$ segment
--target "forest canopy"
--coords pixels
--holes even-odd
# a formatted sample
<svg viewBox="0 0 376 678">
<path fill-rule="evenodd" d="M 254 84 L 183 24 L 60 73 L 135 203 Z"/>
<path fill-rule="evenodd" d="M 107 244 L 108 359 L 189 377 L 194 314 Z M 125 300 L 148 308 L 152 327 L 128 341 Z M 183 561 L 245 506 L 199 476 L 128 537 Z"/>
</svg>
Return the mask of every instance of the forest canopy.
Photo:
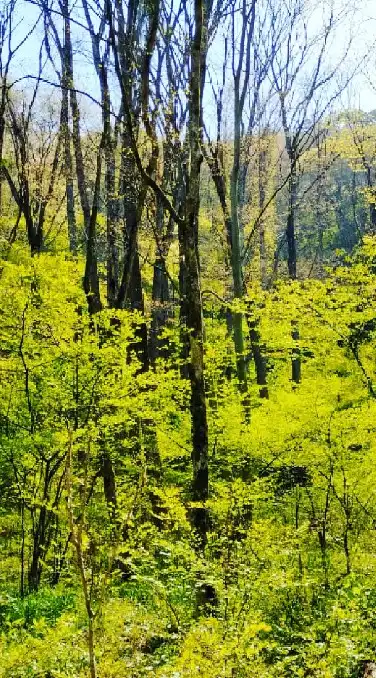
<svg viewBox="0 0 376 678">
<path fill-rule="evenodd" d="M 77 0 L 0 0 L 0 678 L 234 678 L 371 678 L 376 676 L 376 365 L 376 108 L 375 47 L 369 10 L 341 0 Z"/>
</svg>

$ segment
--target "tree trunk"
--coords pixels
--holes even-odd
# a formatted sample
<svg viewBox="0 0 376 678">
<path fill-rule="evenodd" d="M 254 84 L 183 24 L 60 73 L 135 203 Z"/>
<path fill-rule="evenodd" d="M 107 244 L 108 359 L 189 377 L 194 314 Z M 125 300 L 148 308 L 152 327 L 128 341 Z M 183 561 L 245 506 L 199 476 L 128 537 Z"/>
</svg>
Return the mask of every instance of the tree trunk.
<svg viewBox="0 0 376 678">
<path fill-rule="evenodd" d="M 161 332 L 166 325 L 169 315 L 170 300 L 169 285 L 165 264 L 165 259 L 157 256 L 153 266 L 152 311 L 152 316 L 150 336 L 150 361 L 155 364 L 156 359 L 160 357 L 166 357 L 166 343 L 161 336 Z"/>
<path fill-rule="evenodd" d="M 45 474 L 43 484 L 43 493 L 41 506 L 39 512 L 36 528 L 33 534 L 33 546 L 31 563 L 28 573 L 28 588 L 30 592 L 38 590 L 40 583 L 43 567 L 43 562 L 45 561 L 51 538 L 49 527 L 51 522 L 52 512 L 46 507 L 49 500 L 49 494 L 50 484 L 53 477 L 50 468 L 50 463 L 46 462 Z"/>
<path fill-rule="evenodd" d="M 70 29 L 69 0 L 61 0 L 62 11 L 64 18 L 64 34 L 65 40 L 63 61 L 64 59 L 64 72 L 69 89 L 69 95 L 72 117 L 72 136 L 75 159 L 77 182 L 84 222 L 84 227 L 88 232 L 90 223 L 90 209 L 88 197 L 82 148 L 81 143 L 80 114 L 76 91 L 74 85 L 73 51 L 72 46 Z"/>
<path fill-rule="evenodd" d="M 294 157 L 293 154 L 290 158 L 291 164 L 289 184 L 289 206 L 288 211 L 286 233 L 288 252 L 288 270 L 290 279 L 295 280 L 297 276 L 296 238 L 295 231 L 295 218 L 297 194 L 297 177 Z"/>
<path fill-rule="evenodd" d="M 235 105 L 234 155 L 234 159 L 231 177 L 231 263 L 233 282 L 233 291 L 235 300 L 243 298 L 243 291 L 244 287 L 243 282 L 241 254 L 240 229 L 239 216 L 239 182 L 240 160 L 240 115 L 239 107 Z M 248 389 L 247 380 L 247 368 L 245 352 L 243 329 L 243 315 L 240 311 L 233 314 L 233 332 L 236 357 L 238 379 L 241 392 L 246 394 Z M 247 419 L 251 415 L 248 408 Z"/>
<path fill-rule="evenodd" d="M 370 201 L 369 207 L 370 219 L 371 233 L 374 234 L 376 233 L 376 209 L 375 198 L 376 200 L 375 191 L 373 186 L 372 173 L 372 168 L 368 165 L 366 169 L 367 181 L 367 187 L 371 190 L 372 201 Z"/>
<path fill-rule="evenodd" d="M 161 333 L 167 322 L 171 312 L 171 304 L 169 282 L 166 266 L 166 261 L 172 240 L 173 236 L 173 220 L 169 218 L 168 224 L 165 228 L 164 219 L 165 214 L 163 205 L 158 197 L 156 199 L 156 257 L 153 268 L 152 307 L 152 316 L 149 347 L 150 353 L 150 359 L 153 364 L 158 357 L 167 357 L 167 348 L 165 340 L 161 337 Z M 167 185 L 167 177 L 169 170 L 169 166 L 165 159 L 167 154 L 167 150 L 164 155 L 164 174 L 165 184 Z"/>
<path fill-rule="evenodd" d="M 134 187 L 124 185 L 124 255 L 121 281 L 116 301 L 116 308 L 128 308 L 139 311 L 143 316 L 144 312 L 144 304 L 138 244 L 138 230 L 145 194 L 144 190 L 140 191 L 138 196 L 133 195 Z M 136 343 L 129 348 L 134 350 L 140 362 L 140 367 L 143 372 L 149 368 L 149 358 L 147 328 L 146 323 L 142 322 L 136 329 Z"/>
<path fill-rule="evenodd" d="M 226 235 L 231 264 L 234 297 L 241 299 L 244 295 L 244 289 L 240 251 L 240 231 L 238 213 L 239 201 L 236 175 L 239 171 L 234 160 L 234 165 L 231 190 L 231 215 L 228 209 L 224 177 L 217 160 L 207 157 L 208 162 L 221 206 L 224 218 Z M 247 391 L 247 365 L 245 353 L 245 346 L 243 328 L 243 313 L 233 313 L 229 311 L 231 318 L 231 328 L 229 332 L 233 337 L 237 367 L 237 374 L 240 389 L 245 395 Z M 248 330 L 257 377 L 257 383 L 261 386 L 260 397 L 268 397 L 268 392 L 266 378 L 266 364 L 261 349 L 259 333 L 255 323 L 250 322 L 247 314 Z M 244 401 L 246 417 L 249 421 L 250 415 L 249 402 L 246 395 Z M 241 148 L 237 145 L 235 149 L 238 155 Z M 234 213 L 236 220 L 235 228 L 233 221 Z M 235 251 L 232 247 L 235 242 Z M 238 142 L 240 144 L 240 135 Z"/>
<path fill-rule="evenodd" d="M 261 285 L 263 289 L 266 289 L 267 283 L 267 254 L 265 236 L 265 217 L 264 214 L 261 218 L 259 226 L 259 245 L 260 267 L 260 275 Z M 265 188 L 267 172 L 267 160 L 268 154 L 265 148 L 259 148 L 259 174 L 258 178 L 259 196 L 259 206 L 260 214 L 264 211 L 266 192 Z M 264 136 L 262 136 L 261 143 L 265 142 Z"/>
<path fill-rule="evenodd" d="M 70 33 L 69 0 L 61 0 L 62 13 L 64 17 L 64 34 L 65 38 L 64 53 L 64 73 L 69 89 L 69 95 L 72 117 L 72 137 L 75 159 L 77 182 L 84 222 L 84 227 L 87 240 L 86 247 L 86 259 L 83 286 L 87 298 L 89 313 L 93 315 L 102 309 L 99 282 L 97 256 L 97 244 L 96 225 L 98 213 L 101 178 L 102 154 L 105 138 L 105 131 L 103 131 L 99 149 L 98 148 L 94 194 L 91 209 L 89 202 L 81 140 L 80 113 L 76 91 L 74 85 L 73 53 Z"/>
<path fill-rule="evenodd" d="M 1 86 L 0 97 L 0 167 L 2 166 L 3 160 L 4 137 L 5 135 L 5 115 L 7 95 L 7 78 L 5 74 L 1 79 L 0 88 Z M 2 212 L 2 186 L 3 176 L 0 171 L 0 215 Z"/>
<path fill-rule="evenodd" d="M 291 336 L 294 343 L 295 341 L 295 345 L 292 351 L 291 372 L 291 377 L 293 382 L 297 384 L 301 383 L 301 365 L 300 350 L 298 344 L 300 337 L 299 328 L 297 322 L 292 321 L 292 327 Z"/>
<path fill-rule="evenodd" d="M 77 229 L 74 200 L 73 167 L 71 147 L 71 134 L 69 124 L 69 91 L 70 83 L 69 78 L 72 74 L 71 70 L 70 57 L 71 42 L 70 31 L 70 24 L 67 4 L 65 7 L 66 13 L 64 17 L 64 47 L 61 55 L 62 67 L 62 94 L 61 117 L 60 123 L 64 146 L 64 163 L 66 190 L 66 200 L 68 231 L 69 248 L 73 254 L 77 254 Z"/>
<path fill-rule="evenodd" d="M 289 184 L 289 208 L 287 220 L 286 234 L 288 250 L 288 269 L 290 280 L 296 280 L 297 274 L 296 234 L 295 233 L 295 222 L 297 195 L 298 183 L 296 171 L 296 162 L 294 153 L 290 150 L 290 160 L 291 164 Z M 293 321 L 291 335 L 292 339 L 295 344 L 292 352 L 291 373 L 292 381 L 296 384 L 301 383 L 301 364 L 300 351 L 297 343 L 300 337 L 299 329 L 297 321 Z"/>
<path fill-rule="evenodd" d="M 260 334 L 257 326 L 258 324 L 256 320 L 252 319 L 247 312 L 247 320 L 250 342 L 256 373 L 256 380 L 259 387 L 259 392 L 260 398 L 269 399 L 269 393 L 267 383 L 267 368 L 264 353 L 260 341 Z"/>
<path fill-rule="evenodd" d="M 106 173 L 105 177 L 107 208 L 106 221 L 107 243 L 107 296 L 110 307 L 115 305 L 118 292 L 119 268 L 119 259 L 117 241 L 117 226 L 118 222 L 117 205 L 115 197 L 115 163 L 113 143 L 110 141 L 106 143 L 105 153 Z"/>
<path fill-rule="evenodd" d="M 46 507 L 42 506 L 40 510 L 37 527 L 33 537 L 33 547 L 31 563 L 28 573 L 28 588 L 29 592 L 37 591 L 39 587 L 42 571 L 42 557 L 44 556 L 45 546 L 45 531 L 46 511 Z"/>
<path fill-rule="evenodd" d="M 97 221 L 101 176 L 101 159 L 102 149 L 100 146 L 97 156 L 97 164 L 93 202 L 88 225 L 86 258 L 84 278 L 84 290 L 87 298 L 89 313 L 92 315 L 101 311 L 102 307 L 99 284 L 97 257 L 97 248 L 96 225 Z"/>
<path fill-rule="evenodd" d="M 186 279 L 185 290 L 185 311 L 190 350 L 189 357 L 189 376 L 191 388 L 192 458 L 193 469 L 192 490 L 192 501 L 198 504 L 192 509 L 192 519 L 200 550 L 206 546 L 209 527 L 209 518 L 206 503 L 209 493 L 208 458 L 208 429 L 204 371 L 204 335 L 198 247 L 198 227 L 200 203 L 200 176 L 202 157 L 200 148 L 202 116 L 202 75 L 205 22 L 203 0 L 195 0 L 195 26 L 191 54 L 190 98 L 189 105 L 189 124 L 188 128 L 189 138 L 190 165 L 184 222 L 180 225 L 181 233 L 181 256 L 184 263 Z"/>
</svg>

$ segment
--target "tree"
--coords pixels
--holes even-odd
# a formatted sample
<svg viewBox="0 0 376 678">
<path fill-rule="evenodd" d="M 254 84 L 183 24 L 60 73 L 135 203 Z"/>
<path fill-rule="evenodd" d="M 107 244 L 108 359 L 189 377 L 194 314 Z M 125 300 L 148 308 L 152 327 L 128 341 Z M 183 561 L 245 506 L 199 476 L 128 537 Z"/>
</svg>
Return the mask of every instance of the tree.
<svg viewBox="0 0 376 678">
<path fill-rule="evenodd" d="M 287 260 L 289 278 L 295 281 L 297 274 L 296 220 L 300 172 L 304 153 L 318 142 L 317 133 L 318 125 L 333 103 L 343 90 L 344 84 L 335 85 L 335 77 L 339 69 L 338 62 L 334 65 L 327 65 L 328 49 L 342 16 L 335 16 L 333 8 L 330 9 L 323 25 L 317 33 L 310 34 L 307 27 L 307 12 L 311 11 L 308 4 L 298 0 L 290 7 L 285 7 L 283 11 L 277 6 L 271 5 L 271 24 L 273 46 L 272 75 L 275 92 L 279 102 L 280 116 L 288 162 L 287 167 L 287 213 L 285 234 L 288 254 Z M 292 337 L 294 344 L 292 364 L 292 381 L 298 384 L 301 380 L 301 363 L 297 346 L 299 331 L 296 318 L 293 322 Z M 341 58 L 342 63 L 348 50 L 348 44 Z M 299 41 L 295 41 L 294 35 L 300 36 Z"/>
<path fill-rule="evenodd" d="M 263 60 L 260 54 L 266 22 L 266 16 L 253 1 L 249 6 L 244 2 L 239 4 L 233 3 L 231 7 L 229 31 L 231 38 L 231 49 L 233 88 L 233 125 L 232 166 L 230 172 L 230 190 L 228 196 L 227 179 L 227 169 L 224 163 L 224 143 L 221 139 L 223 120 L 223 99 L 226 82 L 226 65 L 224 64 L 221 84 L 217 92 L 212 82 L 217 114 L 217 138 L 215 142 L 209 139 L 204 151 L 218 195 L 224 218 L 232 277 L 233 296 L 234 300 L 241 300 L 246 294 L 246 286 L 244 278 L 245 254 L 243 250 L 244 238 L 244 225 L 241 218 L 241 209 L 247 199 L 245 190 L 250 163 L 252 139 L 253 133 L 260 134 L 259 127 L 261 120 L 262 100 L 262 88 L 268 73 L 270 59 L 266 46 Z M 240 388 L 243 394 L 247 394 L 247 365 L 242 312 L 235 311 L 232 316 L 234 342 L 237 364 L 237 372 Z M 261 397 L 267 397 L 265 360 L 260 349 L 260 336 L 249 308 L 247 319 L 249 335 Z M 241 18 L 238 54 L 236 35 L 239 13 Z M 225 63 L 228 56 L 228 35 L 225 39 Z M 246 122 L 245 117 L 246 103 L 250 104 Z M 246 403 L 246 411 L 250 407 Z"/>
<path fill-rule="evenodd" d="M 191 387 L 192 457 L 193 472 L 192 495 L 193 501 L 201 504 L 192 510 L 193 522 L 201 547 L 205 547 L 208 528 L 208 512 L 205 505 L 208 494 L 208 434 L 204 372 L 203 326 L 198 247 L 198 222 L 200 191 L 202 108 L 202 91 L 205 69 L 205 57 L 207 49 L 207 29 L 209 16 L 201 0 L 196 0 L 194 7 L 194 29 L 191 46 L 190 90 L 189 103 L 188 133 L 189 143 L 189 171 L 187 175 L 187 191 L 182 219 L 178 214 L 168 198 L 154 178 L 157 149 L 154 130 L 149 124 L 149 114 L 147 107 L 149 96 L 150 60 L 152 55 L 147 53 L 147 59 L 144 63 L 142 83 L 142 106 L 145 126 L 152 145 L 148 168 L 144 168 L 135 139 L 135 132 L 127 87 L 128 81 L 122 63 L 125 57 L 124 46 L 115 33 L 113 14 L 108 6 L 112 47 L 117 75 L 121 89 L 128 133 L 136 163 L 145 186 L 152 188 L 179 226 L 180 255 L 183 259 L 186 278 L 185 296 L 186 322 L 190 345 L 189 366 L 189 376 Z M 154 29 L 151 23 L 149 36 L 153 47 L 155 43 Z M 117 14 L 117 23 L 121 33 L 123 22 L 122 16 Z M 153 10 L 156 17 L 159 12 L 158 5 L 154 5 Z"/>
</svg>

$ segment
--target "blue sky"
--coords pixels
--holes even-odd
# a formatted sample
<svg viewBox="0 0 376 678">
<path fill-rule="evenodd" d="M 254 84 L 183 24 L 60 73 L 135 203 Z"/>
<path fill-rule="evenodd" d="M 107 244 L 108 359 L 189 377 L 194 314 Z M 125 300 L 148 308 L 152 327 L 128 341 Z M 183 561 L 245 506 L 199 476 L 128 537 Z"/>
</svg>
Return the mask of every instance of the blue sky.
<svg viewBox="0 0 376 678">
<path fill-rule="evenodd" d="M 336 37 L 331 57 L 334 63 L 342 52 L 351 32 L 353 39 L 349 64 L 349 69 L 364 58 L 365 53 L 369 53 L 369 58 L 364 61 L 364 69 L 374 76 L 375 90 L 368 84 L 366 77 L 362 74 L 357 75 L 352 84 L 350 89 L 342 99 L 342 106 L 360 107 L 365 110 L 376 109 L 376 48 L 375 44 L 376 26 L 376 5 L 375 0 L 361 0 L 349 15 L 349 19 L 345 22 Z M 90 43 L 87 36 L 83 30 L 74 29 L 74 39 L 76 50 L 75 62 L 77 87 L 89 92 L 94 97 L 98 97 L 98 90 L 97 79 L 88 59 L 85 55 L 90 53 Z M 44 32 L 42 23 L 36 29 L 25 45 L 18 54 L 12 70 L 13 77 L 19 77 L 24 74 L 36 75 L 38 68 L 38 55 Z M 32 25 L 38 15 L 38 8 L 27 0 L 17 0 L 17 15 L 19 22 L 17 30 L 17 36 L 23 35 Z M 222 68 L 222 42 L 219 40 L 210 56 L 211 65 L 215 68 Z M 94 115 L 93 104 L 83 106 L 88 116 Z M 335 0 L 337 7 L 344 7 L 345 0 Z"/>
</svg>

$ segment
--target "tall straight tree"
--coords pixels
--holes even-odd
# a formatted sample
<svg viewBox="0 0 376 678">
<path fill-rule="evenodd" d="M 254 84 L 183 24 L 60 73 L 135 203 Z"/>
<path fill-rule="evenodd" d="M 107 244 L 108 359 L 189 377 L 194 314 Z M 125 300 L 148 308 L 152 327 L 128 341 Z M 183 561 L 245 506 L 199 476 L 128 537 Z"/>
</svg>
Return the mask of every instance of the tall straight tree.
<svg viewBox="0 0 376 678">
<path fill-rule="evenodd" d="M 62 124 L 65 147 L 65 160 L 68 224 L 71 246 L 74 250 L 76 243 L 75 217 L 73 197 L 72 171 L 72 161 L 70 149 L 71 139 L 73 146 L 77 185 L 83 218 L 84 230 L 86 238 L 86 256 L 84 278 L 84 288 L 90 313 L 95 314 L 103 308 L 101 299 L 99 282 L 97 248 L 97 222 L 101 184 L 102 160 L 104 145 L 104 136 L 103 132 L 96 156 L 94 186 L 91 201 L 89 197 L 89 187 L 88 172 L 85 164 L 82 139 L 81 124 L 81 114 L 77 91 L 75 85 L 71 11 L 69 0 L 57 0 L 57 6 L 51 6 L 44 0 L 38 0 L 44 13 L 47 32 L 51 33 L 61 61 L 60 86 L 62 90 L 63 111 Z M 56 14 L 63 18 L 63 39 L 60 38 L 55 19 Z M 69 130 L 69 113 L 67 109 L 67 90 L 69 94 L 69 99 L 72 123 L 72 131 Z"/>
<path fill-rule="evenodd" d="M 287 246 L 287 264 L 289 278 L 294 281 L 297 277 L 297 218 L 299 191 L 299 181 L 304 154 L 318 142 L 317 131 L 319 123 L 330 110 L 333 103 L 339 96 L 352 76 L 347 74 L 344 82 L 339 78 L 340 66 L 345 60 L 351 41 L 350 37 L 341 55 L 334 65 L 328 61 L 329 50 L 344 17 L 343 12 L 335 17 L 333 6 L 323 6 L 323 21 L 315 31 L 308 31 L 308 25 L 315 25 L 309 21 L 315 11 L 306 0 L 294 0 L 288 5 L 270 2 L 271 19 L 270 23 L 273 46 L 273 57 L 271 67 L 272 80 L 275 94 L 279 103 L 280 121 L 284 138 L 287 161 L 287 210 L 285 234 Z M 291 378 L 294 383 L 301 382 L 301 363 L 298 345 L 299 337 L 298 318 L 292 321 L 292 339 L 294 343 Z"/>
<path fill-rule="evenodd" d="M 206 504 L 209 491 L 208 458 L 208 426 L 204 371 L 204 337 L 198 243 L 199 210 L 200 206 L 200 175 L 202 159 L 201 147 L 202 127 L 202 94 L 205 77 L 207 46 L 207 27 L 211 6 L 204 6 L 203 0 L 195 0 L 193 6 L 193 28 L 190 47 L 190 84 L 188 98 L 188 122 L 187 126 L 189 158 L 186 180 L 186 197 L 181 217 L 155 177 L 155 161 L 157 152 L 155 131 L 150 125 L 150 88 L 145 80 L 143 84 L 142 99 L 144 125 L 151 143 L 151 153 L 146 168 L 140 155 L 135 136 L 134 115 L 127 91 L 128 83 L 122 64 L 124 52 L 120 38 L 122 34 L 119 24 L 122 20 L 121 14 L 113 14 L 111 2 L 106 3 L 110 26 L 111 40 L 116 72 L 121 89 L 129 140 L 137 168 L 145 186 L 152 189 L 164 208 L 178 225 L 181 256 L 184 260 L 186 279 L 185 298 L 187 332 L 189 337 L 189 356 L 188 360 L 191 395 L 190 405 L 192 429 L 192 461 L 193 473 L 191 497 L 194 503 L 192 511 L 192 520 L 201 549 L 206 545 L 209 526 L 208 511 Z M 150 79 L 151 50 L 144 74 Z M 149 39 L 153 46 L 154 37 L 150 31 Z"/>
<path fill-rule="evenodd" d="M 189 162 L 188 183 L 184 219 L 180 225 L 181 233 L 180 242 L 185 265 L 186 281 L 186 319 L 190 345 L 189 374 L 191 385 L 192 456 L 193 472 L 192 499 L 200 505 L 193 509 L 193 522 L 203 547 L 206 543 L 209 526 L 206 503 L 209 493 L 208 462 L 208 427 L 204 372 L 204 343 L 203 320 L 198 242 L 200 199 L 200 177 L 202 158 L 201 146 L 202 132 L 202 90 L 206 60 L 208 18 L 203 0 L 194 0 L 194 29 L 191 47 L 191 62 L 188 129 L 189 141 Z"/>
<path fill-rule="evenodd" d="M 186 121 L 188 110 L 186 98 L 183 93 L 188 90 L 188 51 L 179 50 L 179 35 L 175 36 L 176 30 L 180 28 L 185 5 L 181 1 L 178 7 L 162 5 L 161 10 L 163 25 L 161 39 L 157 44 L 158 53 L 155 82 L 155 99 L 161 103 L 159 113 L 163 136 L 159 161 L 161 187 L 171 195 L 171 202 L 178 214 L 182 216 L 185 199 L 187 156 L 187 138 L 182 139 L 180 132 Z M 173 282 L 167 268 L 167 257 L 174 238 L 174 220 L 164 207 L 160 197 L 155 198 L 155 224 L 152 228 L 155 237 L 156 251 L 153 273 L 152 304 L 152 317 L 150 337 L 150 354 L 152 362 L 166 353 L 166 344 L 162 336 L 162 331 L 172 313 L 171 289 Z"/>
<path fill-rule="evenodd" d="M 119 208 L 119 201 L 116 197 L 116 159 L 117 135 L 112 125 L 111 98 L 109 84 L 109 37 L 105 35 L 106 21 L 105 10 L 101 15 L 99 25 L 96 30 L 87 0 L 82 0 L 83 7 L 91 40 L 93 64 L 99 81 L 102 119 L 103 144 L 105 171 L 105 193 L 106 209 L 107 263 L 107 300 L 110 307 L 115 307 L 119 284 L 119 256 L 117 238 L 117 231 Z M 119 114 L 118 120 L 122 119 Z"/>
<path fill-rule="evenodd" d="M 268 73 L 270 59 L 266 47 L 263 61 L 260 57 L 261 42 L 267 43 L 264 33 L 265 20 L 265 7 L 259 12 L 256 0 L 250 3 L 240 0 L 231 3 L 229 23 L 225 28 L 225 42 L 224 59 L 221 84 L 216 88 L 211 77 L 212 88 L 217 110 L 217 137 L 214 142 L 208 135 L 208 140 L 203 149 L 216 188 L 224 219 L 231 271 L 233 299 L 240 300 L 247 294 L 244 279 L 244 262 L 243 241 L 244 231 L 241 215 L 241 209 L 246 200 L 246 186 L 250 160 L 248 150 L 257 122 L 262 87 Z M 223 98 L 226 85 L 226 61 L 231 58 L 233 101 L 232 121 L 233 125 L 230 179 L 230 186 L 228 189 L 224 159 L 223 124 Z M 244 395 L 247 415 L 249 417 L 247 364 L 243 312 L 235 311 L 232 316 L 233 333 L 238 379 L 240 390 Z M 255 323 L 251 318 L 247 316 L 248 334 L 256 370 L 257 382 L 260 386 L 260 396 L 268 397 L 265 360 L 260 349 L 260 335 Z M 245 110 L 249 106 L 246 119 Z M 239 39 L 236 33 L 240 30 Z"/>
<path fill-rule="evenodd" d="M 72 142 L 71 123 L 69 109 L 69 91 L 71 84 L 71 31 L 69 7 L 64 0 L 62 16 L 63 22 L 63 36 L 59 34 L 56 24 L 52 19 L 51 10 L 44 1 L 42 7 L 44 15 L 45 43 L 47 55 L 61 85 L 61 104 L 60 131 L 64 148 L 64 166 L 66 190 L 66 209 L 69 246 L 72 253 L 77 255 L 78 239 L 74 189 L 74 172 L 72 152 Z M 61 64 L 61 71 L 56 66 L 50 43 L 50 32 L 53 36 L 53 42 L 56 46 Z"/>
<path fill-rule="evenodd" d="M 43 122 L 41 114 L 35 110 L 40 82 L 38 77 L 28 102 L 24 97 L 21 101 L 13 101 L 9 95 L 7 105 L 7 119 L 9 134 L 12 141 L 12 146 L 14 162 L 14 169 L 3 164 L 2 172 L 8 184 L 12 197 L 25 220 L 28 242 L 32 254 L 38 254 L 44 246 L 45 232 L 45 224 L 47 217 L 47 210 L 54 196 L 60 168 L 61 135 L 53 120 L 49 119 L 47 125 Z"/>
</svg>

